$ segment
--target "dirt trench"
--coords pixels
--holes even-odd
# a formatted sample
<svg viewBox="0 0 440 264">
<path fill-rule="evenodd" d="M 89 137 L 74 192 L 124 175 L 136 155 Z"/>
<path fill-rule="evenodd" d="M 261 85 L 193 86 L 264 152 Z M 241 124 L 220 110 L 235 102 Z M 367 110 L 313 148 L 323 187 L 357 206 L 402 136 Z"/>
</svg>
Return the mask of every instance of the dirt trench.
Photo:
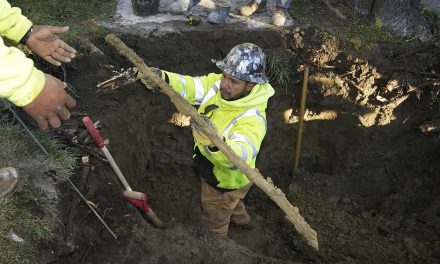
<svg viewBox="0 0 440 264">
<path fill-rule="evenodd" d="M 101 120 L 103 136 L 109 139 L 109 149 L 134 190 L 145 192 L 151 197 L 149 203 L 168 228 L 164 230 L 153 228 L 122 197 L 122 187 L 108 165 L 91 155 L 90 173 L 86 176 L 79 171 L 74 180 L 98 208 L 119 239 L 115 240 L 71 191 L 65 198 L 62 207 L 64 244 L 59 246 L 54 262 L 63 263 L 287 263 L 438 263 L 440 259 L 440 182 L 437 175 L 440 170 L 438 141 L 436 135 L 423 135 L 417 129 L 418 125 L 434 116 L 437 109 L 430 96 L 424 93 L 419 100 L 415 93 L 404 91 L 385 94 L 379 88 L 367 85 L 376 62 L 381 73 L 374 81 L 382 86 L 391 79 L 392 62 L 384 64 L 377 58 L 368 63 L 353 59 L 353 55 L 342 51 L 341 44 L 313 29 L 303 30 L 294 29 L 282 31 L 264 30 L 210 29 L 146 38 L 122 33 L 121 38 L 143 58 L 147 65 L 185 74 L 196 75 L 217 71 L 210 59 L 222 59 L 232 47 L 243 42 L 252 42 L 269 51 L 289 57 L 293 66 L 292 87 L 275 87 L 277 92 L 268 105 L 268 131 L 257 161 L 260 172 L 278 185 L 318 234 L 321 252 L 315 252 L 305 244 L 277 206 L 255 186 L 244 200 L 256 227 L 252 231 L 231 227 L 228 239 L 220 239 L 200 227 L 200 180 L 196 175 L 192 157 L 193 141 L 187 119 L 178 115 L 170 100 L 159 91 L 147 91 L 139 81 L 115 90 L 96 89 L 97 84 L 132 66 L 103 42 L 96 45 L 102 54 L 95 49 L 84 49 L 76 62 L 68 67 L 68 82 L 77 88 L 80 96 L 74 118 L 64 126 L 81 130 L 81 115 L 88 114 L 94 120 Z M 300 173 L 293 173 L 292 169 L 297 123 L 297 103 L 302 80 L 301 67 L 304 63 L 312 64 L 312 73 L 307 102 L 306 120 Z M 364 86 L 362 93 L 353 85 L 347 86 L 328 83 L 325 78 L 333 75 L 350 76 Z M 81 156 L 95 145 L 89 144 L 70 146 Z M 379 94 L 396 103 L 382 104 L 376 99 Z"/>
</svg>

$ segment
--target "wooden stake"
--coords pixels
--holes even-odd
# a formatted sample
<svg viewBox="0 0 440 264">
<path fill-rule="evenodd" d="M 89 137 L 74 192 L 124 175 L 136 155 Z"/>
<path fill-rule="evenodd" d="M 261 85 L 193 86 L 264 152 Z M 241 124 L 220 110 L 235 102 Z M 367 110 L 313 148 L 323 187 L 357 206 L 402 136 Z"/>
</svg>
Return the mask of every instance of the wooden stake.
<svg viewBox="0 0 440 264">
<path fill-rule="evenodd" d="M 299 125 L 296 140 L 295 156 L 294 161 L 294 171 L 297 172 L 298 170 L 300 155 L 301 146 L 302 138 L 303 125 L 305 110 L 305 104 L 307 91 L 307 87 L 309 74 L 309 68 L 310 67 L 306 66 L 304 72 L 304 77 L 302 89 L 301 99 L 300 103 L 299 120 Z"/>
<path fill-rule="evenodd" d="M 179 111 L 183 114 L 190 116 L 197 124 L 217 148 L 223 152 L 225 156 L 243 172 L 248 178 L 251 181 L 266 193 L 286 214 L 287 219 L 291 222 L 299 233 L 303 235 L 309 245 L 313 247 L 315 250 L 319 250 L 317 235 L 316 231 L 311 228 L 299 213 L 299 209 L 291 205 L 286 198 L 284 193 L 272 183 L 265 180 L 263 176 L 259 173 L 258 169 L 253 169 L 234 152 L 229 148 L 223 140 L 219 138 L 215 130 L 200 116 L 195 108 L 191 105 L 179 94 L 175 91 L 163 80 L 149 69 L 141 58 L 131 49 L 126 46 L 119 38 L 112 34 L 106 36 L 106 42 L 113 46 L 117 50 L 119 54 L 125 57 L 139 69 L 141 73 L 161 88 L 164 93 L 168 95 Z"/>
</svg>

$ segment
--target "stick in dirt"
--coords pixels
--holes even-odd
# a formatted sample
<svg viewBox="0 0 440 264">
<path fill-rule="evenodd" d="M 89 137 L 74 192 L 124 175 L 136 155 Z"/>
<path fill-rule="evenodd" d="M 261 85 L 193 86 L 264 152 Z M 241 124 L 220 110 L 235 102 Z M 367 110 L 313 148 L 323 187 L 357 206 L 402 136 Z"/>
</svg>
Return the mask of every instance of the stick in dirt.
<svg viewBox="0 0 440 264">
<path fill-rule="evenodd" d="M 300 103 L 299 120 L 298 129 L 297 133 L 295 150 L 294 167 L 294 171 L 298 173 L 298 169 L 300 157 L 301 144 L 302 140 L 303 128 L 304 117 L 305 111 L 305 104 L 307 92 L 307 88 L 309 72 L 309 68 L 310 67 L 306 66 L 304 72 L 304 77 Z"/>
<path fill-rule="evenodd" d="M 176 92 L 158 76 L 150 70 L 141 58 L 131 49 L 126 46 L 119 38 L 112 34 L 110 34 L 105 37 L 106 42 L 113 46 L 117 50 L 119 54 L 125 57 L 135 66 L 139 69 L 144 76 L 159 86 L 164 93 L 168 95 L 179 111 L 183 114 L 190 116 L 197 124 L 217 148 L 223 152 L 244 174 L 270 197 L 284 212 L 288 220 L 293 224 L 295 228 L 306 240 L 308 244 L 316 250 L 319 250 L 317 235 L 316 231 L 312 229 L 299 213 L 299 209 L 295 207 L 288 201 L 283 192 L 272 183 L 265 180 L 263 176 L 259 173 L 258 169 L 253 169 L 229 148 L 223 140 L 218 137 L 214 129 L 200 116 L 195 108 L 186 101 L 181 95 Z"/>
</svg>

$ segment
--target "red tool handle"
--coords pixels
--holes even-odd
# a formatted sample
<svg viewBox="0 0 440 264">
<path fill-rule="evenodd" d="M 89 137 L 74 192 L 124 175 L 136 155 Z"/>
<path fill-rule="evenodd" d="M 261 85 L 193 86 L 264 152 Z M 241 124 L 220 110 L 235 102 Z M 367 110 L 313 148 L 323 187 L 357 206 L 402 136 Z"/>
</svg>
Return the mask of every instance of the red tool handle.
<svg viewBox="0 0 440 264">
<path fill-rule="evenodd" d="M 95 127 L 89 116 L 85 116 L 84 118 L 83 116 L 83 122 L 89 132 L 92 136 L 97 145 L 102 149 L 105 145 L 103 140 L 97 129 Z"/>
</svg>

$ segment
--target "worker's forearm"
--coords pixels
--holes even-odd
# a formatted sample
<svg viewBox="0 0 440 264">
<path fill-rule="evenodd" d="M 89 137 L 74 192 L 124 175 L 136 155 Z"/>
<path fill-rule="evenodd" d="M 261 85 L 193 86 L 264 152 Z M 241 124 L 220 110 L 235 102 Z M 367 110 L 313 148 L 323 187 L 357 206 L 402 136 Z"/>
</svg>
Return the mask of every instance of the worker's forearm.
<svg viewBox="0 0 440 264">
<path fill-rule="evenodd" d="M 0 0 L 0 35 L 16 42 L 19 42 L 29 29 L 32 25 L 32 22 L 22 15 L 20 9 L 16 7 L 12 7 L 6 0 Z"/>
<path fill-rule="evenodd" d="M 6 47 L 3 43 L 2 39 L 0 39 L 0 98 L 6 98 L 17 106 L 25 106 L 34 100 L 41 91 L 45 82 L 45 78 L 43 73 L 35 68 L 32 60 L 28 59 L 21 51 L 13 47 Z"/>
</svg>

